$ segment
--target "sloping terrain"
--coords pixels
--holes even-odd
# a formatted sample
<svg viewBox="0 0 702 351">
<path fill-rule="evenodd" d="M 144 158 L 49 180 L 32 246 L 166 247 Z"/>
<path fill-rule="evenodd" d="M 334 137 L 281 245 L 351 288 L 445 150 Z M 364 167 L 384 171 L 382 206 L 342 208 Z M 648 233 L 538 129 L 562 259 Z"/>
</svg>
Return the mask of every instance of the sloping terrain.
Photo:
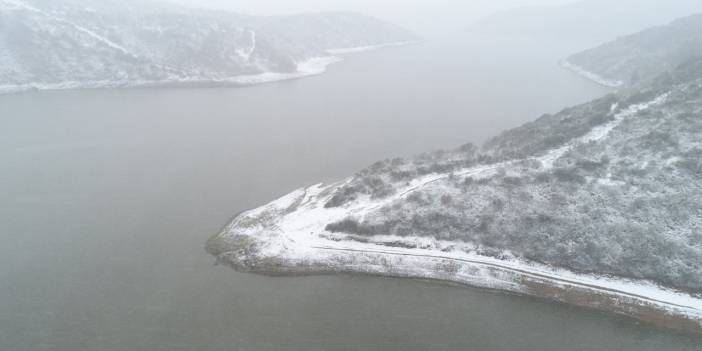
<svg viewBox="0 0 702 351">
<path fill-rule="evenodd" d="M 414 35 L 398 27 L 375 19 L 352 13 L 324 13 L 282 17 L 255 17 L 215 11 L 197 10 L 154 2 L 127 0 L 0 0 L 0 91 L 14 91 L 32 89 L 144 85 L 152 84 L 213 82 L 234 83 L 251 83 L 294 77 L 321 72 L 325 65 L 338 60 L 326 52 L 330 49 L 393 44 L 417 40 Z"/>
<path fill-rule="evenodd" d="M 675 21 L 668 25 L 652 28 L 632 35 L 626 36 L 594 48 L 573 55 L 567 59 L 566 66 L 578 72 L 606 85 L 617 86 L 622 85 L 645 84 L 664 72 L 669 71 L 686 62 L 702 55 L 702 15 L 693 15 Z"/>
<path fill-rule="evenodd" d="M 666 326 L 681 327 L 702 331 L 702 130 L 702 61 L 697 59 L 661 76 L 645 87 L 620 92 L 540 119 L 495 137 L 480 148 L 469 144 L 453 150 L 430 153 L 413 158 L 381 161 L 340 183 L 301 189 L 260 208 L 240 214 L 208 243 L 207 249 L 221 261 L 241 270 L 266 273 L 356 272 L 449 280 L 476 286 L 503 289 L 626 314 Z"/>
</svg>

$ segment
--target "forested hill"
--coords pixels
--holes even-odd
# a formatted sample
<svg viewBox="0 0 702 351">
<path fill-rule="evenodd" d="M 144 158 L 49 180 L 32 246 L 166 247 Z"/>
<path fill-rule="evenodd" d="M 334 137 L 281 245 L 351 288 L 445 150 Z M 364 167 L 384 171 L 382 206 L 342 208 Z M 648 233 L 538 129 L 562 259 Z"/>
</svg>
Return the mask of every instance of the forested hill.
<svg viewBox="0 0 702 351">
<path fill-rule="evenodd" d="M 499 256 L 506 251 L 527 259 L 577 271 L 653 280 L 671 286 L 702 294 L 702 60 L 694 60 L 660 76 L 644 88 L 615 94 L 541 118 L 494 138 L 480 148 L 469 145 L 453 150 L 430 153 L 411 159 L 396 159 L 379 162 L 362 171 L 334 191 L 325 205 L 329 209 L 353 207 L 368 201 L 370 210 L 359 216 L 352 214 L 325 226 L 328 232 L 350 234 L 350 240 L 363 240 L 378 235 L 394 235 L 407 238 L 422 237 L 476 244 L 487 254 Z"/>
<path fill-rule="evenodd" d="M 627 85 L 646 83 L 664 72 L 669 71 L 686 62 L 702 56 L 702 13 L 677 20 L 668 25 L 653 28 L 631 35 L 623 37 L 595 48 L 578 53 L 568 58 L 569 63 L 603 78 L 609 81 L 618 81 Z"/>
<path fill-rule="evenodd" d="M 257 17 L 217 11 L 197 10 L 165 3 L 131 0 L 0 0 L 0 91 L 49 88 L 136 85 L 152 83 L 225 81 L 244 76 L 266 75 L 262 80 L 307 73 L 321 67 L 314 67 L 315 59 L 330 58 L 329 49 L 382 45 L 417 40 L 413 34 L 389 23 L 354 13 L 322 13 L 273 17 Z"/>
<path fill-rule="evenodd" d="M 381 161 L 338 183 L 301 189 L 264 206 L 241 214 L 208 242 L 207 251 L 236 267 L 256 271 L 286 267 L 291 269 L 372 271 L 397 272 L 412 276 L 442 276 L 443 268 L 427 269 L 420 260 L 406 268 L 400 259 L 390 260 L 391 253 L 365 266 L 356 265 L 370 253 L 405 249 L 409 254 L 466 255 L 544 264 L 552 269 L 653 282 L 702 296 L 702 58 L 691 58 L 676 67 L 594 101 L 543 116 L 520 127 L 502 133 L 481 146 L 467 144 L 455 149 L 428 153 L 410 158 L 398 158 Z M 343 250 L 352 246 L 362 253 L 328 257 L 325 246 Z M 660 62 L 661 68 L 671 62 Z"/>
</svg>

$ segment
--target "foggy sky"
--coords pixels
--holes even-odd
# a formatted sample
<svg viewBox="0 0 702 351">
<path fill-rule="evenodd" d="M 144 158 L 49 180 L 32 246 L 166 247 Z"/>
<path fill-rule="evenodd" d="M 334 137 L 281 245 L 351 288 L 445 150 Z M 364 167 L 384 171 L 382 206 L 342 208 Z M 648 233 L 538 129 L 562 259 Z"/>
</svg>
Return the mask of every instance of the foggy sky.
<svg viewBox="0 0 702 351">
<path fill-rule="evenodd" d="M 359 12 L 387 20 L 427 36 L 445 34 L 467 26 L 470 22 L 500 10 L 522 6 L 571 3 L 576 0 L 168 0 L 196 6 L 222 8 L 248 14 L 267 15 L 290 14 L 302 12 L 333 11 L 350 11 Z"/>
</svg>

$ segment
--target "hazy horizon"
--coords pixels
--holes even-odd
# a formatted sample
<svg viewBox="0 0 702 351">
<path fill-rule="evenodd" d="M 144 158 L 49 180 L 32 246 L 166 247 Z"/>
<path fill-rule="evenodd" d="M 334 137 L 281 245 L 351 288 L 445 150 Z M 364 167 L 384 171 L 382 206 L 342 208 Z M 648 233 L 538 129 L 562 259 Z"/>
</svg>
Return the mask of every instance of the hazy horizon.
<svg viewBox="0 0 702 351">
<path fill-rule="evenodd" d="M 702 351 L 702 0 L 201 0 L 0 0 L 0 278 L 0 351 L 387 351 L 564 351 Z"/>
<path fill-rule="evenodd" d="M 468 26 L 472 22 L 497 12 L 522 7 L 545 5 L 559 5 L 577 2 L 579 0 L 477 0 L 468 2 L 459 0 L 438 0 L 434 1 L 418 0 L 295 0 L 288 1 L 273 0 L 166 0 L 173 2 L 199 7 L 224 9 L 236 12 L 255 15 L 282 15 L 306 12 L 335 11 L 348 11 L 357 12 L 383 19 L 404 27 L 425 36 L 446 35 Z"/>
</svg>

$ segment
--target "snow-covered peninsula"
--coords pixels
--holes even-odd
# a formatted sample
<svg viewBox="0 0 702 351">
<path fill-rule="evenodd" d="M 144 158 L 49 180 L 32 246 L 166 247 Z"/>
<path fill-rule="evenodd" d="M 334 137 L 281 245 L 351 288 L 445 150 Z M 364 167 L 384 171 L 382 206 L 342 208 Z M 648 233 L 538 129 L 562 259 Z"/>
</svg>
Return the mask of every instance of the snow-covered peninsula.
<svg viewBox="0 0 702 351">
<path fill-rule="evenodd" d="M 217 256 L 218 260 L 240 271 L 276 275 L 343 273 L 355 273 L 446 281 L 476 287 L 501 290 L 544 298 L 585 307 L 591 307 L 622 314 L 667 327 L 702 333 L 702 298 L 648 281 L 620 278 L 604 275 L 578 273 L 521 258 L 506 250 L 497 255 L 485 252 L 478 246 L 467 243 L 412 236 L 380 235 L 364 238 L 332 233 L 324 229 L 326 224 L 350 214 L 360 215 L 382 205 L 372 201 L 355 203 L 348 208 L 328 209 L 323 207 L 330 195 L 339 189 L 340 184 L 325 185 L 320 184 L 298 190 L 259 208 L 240 214 L 208 243 L 208 251 Z M 478 174 L 491 171 L 489 167 L 478 167 L 465 173 Z M 426 182 L 436 180 L 431 177 Z"/>
<path fill-rule="evenodd" d="M 696 60 L 664 74 L 657 82 L 635 89 L 627 89 L 535 121 L 497 136 L 481 147 L 468 144 L 452 150 L 424 154 L 411 159 L 392 159 L 379 162 L 349 178 L 331 185 L 320 184 L 298 190 L 268 204 L 240 214 L 208 241 L 207 250 L 220 261 L 243 271 L 267 274 L 311 274 L 343 272 L 442 280 L 484 288 L 497 289 L 621 314 L 666 327 L 702 333 L 702 244 L 699 240 L 701 192 L 702 121 L 695 117 L 702 100 L 702 60 Z"/>
</svg>

